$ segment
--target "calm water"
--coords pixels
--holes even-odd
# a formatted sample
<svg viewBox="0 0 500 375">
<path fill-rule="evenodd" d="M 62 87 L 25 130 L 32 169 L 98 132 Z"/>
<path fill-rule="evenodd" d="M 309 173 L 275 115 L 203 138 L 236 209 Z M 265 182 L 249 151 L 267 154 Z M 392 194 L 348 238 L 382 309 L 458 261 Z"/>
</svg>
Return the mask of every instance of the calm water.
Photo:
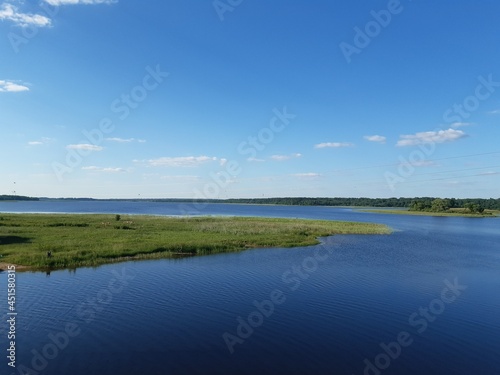
<svg viewBox="0 0 500 375">
<path fill-rule="evenodd" d="M 185 259 L 132 262 L 51 273 L 18 273 L 17 364 L 42 369 L 37 373 L 54 375 L 163 374 L 315 374 L 496 375 L 500 373 L 500 219 L 482 219 L 385 215 L 354 212 L 348 209 L 320 207 L 253 206 L 213 204 L 191 214 L 237 215 L 315 218 L 381 222 L 397 230 L 391 236 L 337 236 L 324 239 L 323 244 L 315 247 L 287 249 L 257 249 L 243 252 Z M 0 204 L 0 212 L 92 212 L 173 215 L 182 213 L 177 204 L 117 202 L 21 202 Z M 4 272 L 0 277 L 2 312 L 6 312 L 6 276 Z M 6 323 L 1 323 L 2 352 L 6 349 Z M 2 373 L 11 374 L 5 358 L 1 362 Z M 254 302 L 258 304 L 264 313 L 259 312 Z"/>
</svg>

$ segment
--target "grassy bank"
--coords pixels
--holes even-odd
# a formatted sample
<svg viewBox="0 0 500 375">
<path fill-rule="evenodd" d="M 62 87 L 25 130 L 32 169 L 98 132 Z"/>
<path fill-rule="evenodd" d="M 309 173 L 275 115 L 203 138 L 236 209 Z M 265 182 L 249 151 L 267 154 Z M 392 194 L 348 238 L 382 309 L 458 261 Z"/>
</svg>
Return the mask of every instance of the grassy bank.
<svg viewBox="0 0 500 375">
<path fill-rule="evenodd" d="M 34 269 L 76 268 L 82 266 L 91 266 L 132 259 L 163 258 L 206 254 L 235 251 L 260 247 L 288 247 L 318 244 L 317 237 L 338 234 L 389 234 L 391 229 L 379 224 L 315 220 L 260 218 L 236 217 L 184 217 L 122 216 L 119 221 L 112 215 L 25 214 L 0 214 L 0 262 L 4 264 L 10 263 Z"/>
<path fill-rule="evenodd" d="M 459 208 L 451 209 L 445 212 L 416 211 L 411 211 L 407 209 L 364 209 L 359 211 L 367 212 L 389 214 L 413 215 L 422 216 L 439 216 L 446 217 L 444 216 L 461 217 L 481 218 L 488 217 L 495 217 L 500 216 L 500 211 L 496 210 L 486 210 L 480 214 L 472 213 L 468 213 L 465 209 Z"/>
</svg>

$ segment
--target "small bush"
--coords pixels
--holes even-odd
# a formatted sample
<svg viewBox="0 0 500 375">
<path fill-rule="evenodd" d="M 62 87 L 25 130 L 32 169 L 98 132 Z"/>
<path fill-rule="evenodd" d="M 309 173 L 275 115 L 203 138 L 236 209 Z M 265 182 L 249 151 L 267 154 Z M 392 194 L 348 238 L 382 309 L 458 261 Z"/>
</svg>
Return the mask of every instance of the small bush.
<svg viewBox="0 0 500 375">
<path fill-rule="evenodd" d="M 116 229 L 131 230 L 135 230 L 135 228 L 130 227 L 126 225 L 118 226 L 120 225 L 113 227 Z"/>
<path fill-rule="evenodd" d="M 85 223 L 55 223 L 51 224 L 48 224 L 47 227 L 89 227 L 89 224 Z"/>
</svg>

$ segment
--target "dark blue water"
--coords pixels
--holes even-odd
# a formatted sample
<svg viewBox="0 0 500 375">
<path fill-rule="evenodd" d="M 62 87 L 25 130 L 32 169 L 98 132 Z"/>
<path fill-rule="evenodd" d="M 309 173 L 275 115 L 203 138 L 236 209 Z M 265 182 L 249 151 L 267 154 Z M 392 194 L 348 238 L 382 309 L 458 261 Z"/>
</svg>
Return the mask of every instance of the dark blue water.
<svg viewBox="0 0 500 375">
<path fill-rule="evenodd" d="M 337 236 L 325 238 L 320 246 L 289 249 L 257 249 L 243 252 L 176 260 L 140 261 L 50 273 L 18 273 L 17 371 L 22 364 L 42 374 L 344 374 L 406 374 L 467 374 L 500 375 L 500 219 L 408 216 L 362 213 L 343 208 L 223 205 L 217 204 L 199 209 L 197 214 L 296 217 L 378 222 L 390 225 L 396 231 L 390 236 Z M 181 213 L 178 204 L 112 202 L 24 202 L 0 204 L 0 211 L 72 212 L 139 213 L 172 215 Z M 1 306 L 6 311 L 6 273 L 0 274 Z M 1 323 L 2 346 L 6 346 L 6 323 Z M 3 358 L 2 374 L 12 372 Z"/>
</svg>

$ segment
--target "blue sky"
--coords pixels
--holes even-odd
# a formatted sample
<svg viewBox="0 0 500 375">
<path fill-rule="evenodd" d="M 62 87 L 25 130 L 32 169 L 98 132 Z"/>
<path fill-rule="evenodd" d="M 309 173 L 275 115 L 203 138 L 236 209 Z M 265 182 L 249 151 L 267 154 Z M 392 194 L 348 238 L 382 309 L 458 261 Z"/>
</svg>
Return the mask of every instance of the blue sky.
<svg viewBox="0 0 500 375">
<path fill-rule="evenodd" d="M 181 1 L 0 0 L 0 164 L 0 194 L 16 193 L 30 196 L 117 198 L 193 198 L 272 197 L 276 196 L 405 197 L 422 196 L 499 198 L 500 177 L 500 65 L 498 1 L 322 1 L 185 0 Z"/>
</svg>

